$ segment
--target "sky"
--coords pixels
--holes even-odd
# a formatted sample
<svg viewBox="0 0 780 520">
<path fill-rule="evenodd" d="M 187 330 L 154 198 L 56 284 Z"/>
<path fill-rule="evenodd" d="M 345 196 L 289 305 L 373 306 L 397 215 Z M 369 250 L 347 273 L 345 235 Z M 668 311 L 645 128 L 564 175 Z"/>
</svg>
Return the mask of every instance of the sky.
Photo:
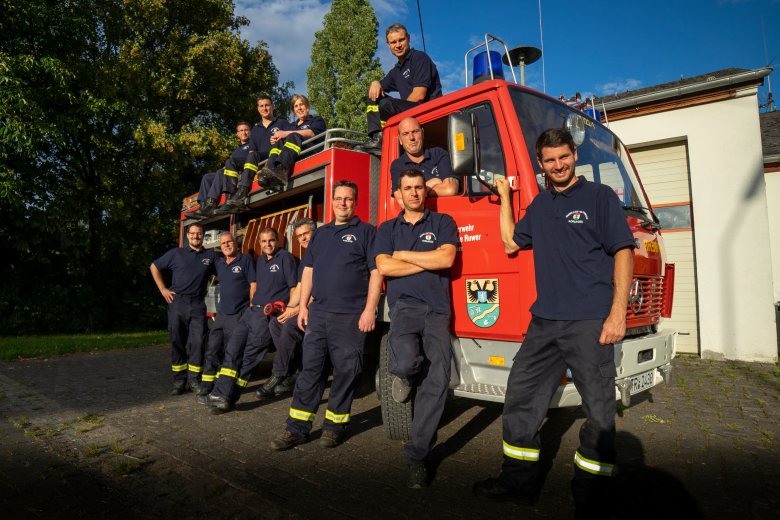
<svg viewBox="0 0 780 520">
<path fill-rule="evenodd" d="M 575 93 L 602 96 L 650 86 L 728 68 L 756 69 L 769 65 L 776 69 L 759 92 L 759 103 L 766 102 L 768 83 L 775 89 L 780 88 L 780 0 L 623 0 L 566 1 L 562 0 L 419 0 L 420 18 L 416 1 L 370 0 L 379 21 L 379 57 L 385 71 L 396 61 L 385 45 L 384 30 L 390 23 L 401 22 L 410 30 L 412 47 L 427 51 L 438 67 L 445 94 L 465 86 L 464 55 L 489 33 L 503 39 L 509 48 L 527 44 L 543 49 L 543 59 L 526 67 L 526 85 L 554 96 L 572 97 Z M 248 17 L 250 25 L 241 29 L 242 37 L 253 44 L 262 39 L 266 43 L 280 74 L 280 81 L 294 81 L 295 92 L 306 93 L 306 74 L 315 33 L 320 28 L 331 3 L 323 0 L 236 0 L 236 14 Z M 504 73 L 512 80 L 508 68 Z"/>
</svg>

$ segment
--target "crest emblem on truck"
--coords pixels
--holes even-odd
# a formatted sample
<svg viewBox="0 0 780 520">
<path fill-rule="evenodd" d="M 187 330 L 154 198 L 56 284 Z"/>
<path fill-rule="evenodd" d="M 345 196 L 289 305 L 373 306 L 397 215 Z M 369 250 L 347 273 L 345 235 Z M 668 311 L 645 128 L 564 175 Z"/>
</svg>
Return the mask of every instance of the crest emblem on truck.
<svg viewBox="0 0 780 520">
<path fill-rule="evenodd" d="M 632 311 L 635 315 L 640 313 L 643 307 L 644 300 L 644 296 L 643 289 L 641 283 L 639 279 L 635 279 L 632 284 L 630 288 L 629 295 L 629 304 Z"/>
<path fill-rule="evenodd" d="M 496 322 L 500 313 L 499 283 L 497 278 L 481 278 L 479 279 L 467 279 L 465 283 L 466 287 L 466 293 L 467 309 L 469 317 L 474 324 L 481 328 L 487 328 L 493 326 Z"/>
</svg>

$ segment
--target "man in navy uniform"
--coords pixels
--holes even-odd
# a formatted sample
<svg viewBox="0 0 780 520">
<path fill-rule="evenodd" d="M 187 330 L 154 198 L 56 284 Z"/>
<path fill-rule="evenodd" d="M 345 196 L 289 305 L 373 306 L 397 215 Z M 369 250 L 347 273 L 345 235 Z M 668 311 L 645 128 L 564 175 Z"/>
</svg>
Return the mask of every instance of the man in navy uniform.
<svg viewBox="0 0 780 520">
<path fill-rule="evenodd" d="M 247 386 L 253 370 L 260 362 L 272 344 L 268 326 L 271 316 L 263 312 L 266 305 L 281 301 L 287 305 L 290 294 L 290 289 L 297 284 L 297 261 L 287 250 L 278 248 L 278 234 L 274 228 L 267 227 L 260 231 L 261 252 L 258 256 L 256 267 L 256 289 L 250 297 L 252 303 L 249 310 L 244 313 L 226 348 L 223 364 L 219 371 L 217 380 L 211 393 L 207 396 L 206 403 L 214 414 L 224 413 L 233 409 L 240 395 L 241 389 Z"/>
<path fill-rule="evenodd" d="M 288 130 L 290 125 L 286 119 L 274 116 L 274 107 L 269 95 L 263 93 L 258 96 L 257 103 L 258 111 L 262 120 L 252 128 L 249 140 L 249 151 L 238 181 L 238 188 L 233 194 L 220 211 L 235 211 L 245 206 L 246 199 L 255 176 L 258 172 L 260 163 L 269 158 L 269 154 L 272 148 L 271 138 L 279 131 Z"/>
<path fill-rule="evenodd" d="M 264 187 L 278 186 L 284 188 L 287 184 L 289 175 L 292 171 L 296 160 L 301 156 L 303 141 L 309 139 L 326 131 L 326 124 L 322 117 L 309 115 L 310 105 L 308 98 L 304 95 L 296 94 L 292 98 L 293 111 L 298 120 L 290 125 L 288 129 L 276 132 L 270 139 L 273 147 L 270 151 L 267 166 L 261 170 L 258 181 Z M 308 145 L 313 146 L 322 141 L 321 137 Z"/>
<path fill-rule="evenodd" d="M 298 328 L 297 321 L 302 273 L 304 262 L 300 262 L 298 276 L 298 284 L 291 292 L 289 304 L 284 312 L 270 322 L 269 328 L 276 350 L 272 367 L 272 375 L 261 387 L 256 390 L 256 397 L 263 399 L 291 392 L 294 386 L 295 374 L 290 373 L 300 365 L 300 355 L 304 334 L 302 330 Z M 293 232 L 302 249 L 307 249 L 316 228 L 316 224 L 312 219 L 302 218 L 293 225 Z"/>
<path fill-rule="evenodd" d="M 334 184 L 332 194 L 333 220 L 317 230 L 304 257 L 304 267 L 301 288 L 298 324 L 305 333 L 303 348 L 303 368 L 296 382 L 285 431 L 271 442 L 272 449 L 284 450 L 307 441 L 327 379 L 328 366 L 332 363 L 333 375 L 320 445 L 327 448 L 335 447 L 343 441 L 345 431 L 350 419 L 350 411 L 354 393 L 361 374 L 366 334 L 374 329 L 382 279 L 375 266 L 371 253 L 376 229 L 354 215 L 359 191 L 354 183 L 342 180 Z M 311 294 L 315 299 L 310 303 Z"/>
<path fill-rule="evenodd" d="M 508 182 L 502 178 L 495 183 L 501 198 L 500 227 L 506 253 L 511 254 L 523 249 L 533 248 L 537 294 L 537 299 L 531 307 L 532 319 L 524 342 L 514 359 L 508 380 L 503 419 L 503 465 L 500 477 L 476 483 L 473 490 L 478 496 L 497 501 L 534 502 L 538 494 L 540 441 L 539 429 L 566 367 L 570 369 L 587 418 L 580 430 L 580 445 L 575 454 L 572 487 L 578 517 L 588 518 L 599 512 L 598 505 L 610 500 L 607 493 L 615 462 L 615 378 L 614 343 L 625 335 L 627 303 L 633 268 L 632 250 L 634 241 L 619 200 L 610 187 L 575 176 L 576 146 L 568 130 L 550 129 L 541 134 L 536 143 L 537 158 L 551 188 L 537 195 L 518 224 L 514 222 Z"/>
<path fill-rule="evenodd" d="M 160 292 L 167 303 L 168 329 L 172 347 L 172 368 L 174 380 L 172 395 L 183 394 L 188 388 L 197 392 L 202 367 L 206 329 L 206 315 L 205 296 L 208 279 L 214 272 L 214 266 L 217 256 L 215 252 L 203 249 L 204 228 L 199 224 L 191 224 L 187 231 L 188 246 L 172 249 L 151 263 L 150 270 L 153 278 Z M 162 272 L 169 269 L 172 273 L 172 281 L 170 288 L 166 287 Z"/>
<path fill-rule="evenodd" d="M 389 371 L 393 374 L 392 397 L 399 402 L 408 401 L 413 387 L 417 388 L 414 406 L 411 440 L 405 447 L 408 469 L 407 487 L 420 490 L 429 484 L 425 461 L 436 440 L 436 433 L 446 400 L 450 377 L 451 358 L 450 327 L 451 316 L 449 270 L 455 259 L 458 237 L 456 224 L 450 215 L 432 212 L 425 207 L 427 189 L 422 171 L 406 170 L 400 174 L 399 191 L 405 209 L 397 217 L 382 224 L 377 232 L 374 251 L 378 270 L 387 279 L 387 299 L 390 306 L 391 320 L 388 345 L 390 366 Z"/>
<path fill-rule="evenodd" d="M 403 207 L 399 183 L 401 173 L 410 169 L 422 171 L 427 189 L 427 196 L 450 196 L 458 194 L 459 182 L 452 169 L 449 155 L 447 151 L 439 147 L 424 148 L 424 131 L 415 118 L 409 117 L 402 120 L 398 127 L 400 143 L 405 153 L 391 163 L 391 171 L 392 187 L 396 201 Z"/>
<path fill-rule="evenodd" d="M 410 37 L 404 25 L 395 23 L 386 29 L 386 39 L 389 49 L 398 60 L 396 64 L 381 81 L 372 81 L 368 94 L 367 114 L 369 141 L 359 147 L 366 151 L 381 150 L 382 135 L 381 131 L 385 121 L 390 117 L 419 104 L 442 96 L 442 89 L 438 71 L 432 60 L 423 52 L 410 48 Z M 401 99 L 387 96 L 387 92 L 399 92 Z"/>
<path fill-rule="evenodd" d="M 255 265 L 251 255 L 244 255 L 239 251 L 233 235 L 228 232 L 220 234 L 220 247 L 224 256 L 217 259 L 216 264 L 216 272 L 219 283 L 219 299 L 216 318 L 211 328 L 206 349 L 204 368 L 200 388 L 198 392 L 198 402 L 206 404 L 205 396 L 211 392 L 220 365 L 224 354 L 224 347 L 229 341 L 244 311 L 248 308 L 250 300 L 250 294 L 255 292 L 256 282 Z"/>
<path fill-rule="evenodd" d="M 230 195 L 235 192 L 239 174 L 248 155 L 249 149 L 250 124 L 242 120 L 236 126 L 236 135 L 241 143 L 231 154 L 222 168 L 215 172 L 206 174 L 202 177 L 200 189 L 197 199 L 200 205 L 200 209 L 192 214 L 196 217 L 206 217 L 211 216 L 216 208 L 223 193 Z"/>
</svg>

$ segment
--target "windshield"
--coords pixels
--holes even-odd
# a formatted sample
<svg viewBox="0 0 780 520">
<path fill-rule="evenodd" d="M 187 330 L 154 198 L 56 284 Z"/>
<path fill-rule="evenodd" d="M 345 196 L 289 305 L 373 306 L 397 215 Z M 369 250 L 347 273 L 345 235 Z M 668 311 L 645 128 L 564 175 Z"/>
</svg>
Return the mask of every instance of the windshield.
<svg viewBox="0 0 780 520">
<path fill-rule="evenodd" d="M 628 155 L 625 147 L 616 136 L 600 124 L 584 114 L 561 103 L 519 88 L 510 88 L 510 92 L 532 163 L 541 174 L 536 159 L 535 144 L 539 135 L 548 128 L 563 128 L 570 113 L 580 115 L 584 123 L 585 139 L 577 149 L 576 173 L 592 181 L 610 186 L 620 199 L 626 209 L 642 214 L 646 218 L 652 218 L 649 211 L 649 205 L 642 192 L 636 173 L 628 159 Z M 536 176 L 541 189 L 545 189 L 544 179 L 540 174 Z"/>
</svg>

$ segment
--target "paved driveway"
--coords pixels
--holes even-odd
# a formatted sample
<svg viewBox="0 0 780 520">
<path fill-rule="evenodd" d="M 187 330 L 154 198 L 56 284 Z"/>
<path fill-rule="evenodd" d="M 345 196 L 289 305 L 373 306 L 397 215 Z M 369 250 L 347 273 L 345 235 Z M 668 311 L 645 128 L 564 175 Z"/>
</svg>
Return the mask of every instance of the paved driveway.
<svg viewBox="0 0 780 520">
<path fill-rule="evenodd" d="M 449 400 L 433 455 L 434 479 L 429 490 L 412 491 L 405 489 L 405 466 L 400 443 L 387 440 L 382 429 L 379 405 L 368 376 L 352 410 L 351 437 L 337 449 L 325 450 L 313 442 L 282 453 L 270 450 L 267 442 L 282 430 L 290 399 L 262 402 L 254 399 L 254 381 L 234 412 L 220 416 L 210 416 L 191 394 L 170 397 L 169 349 L 161 347 L 0 363 L 0 501 L 3 518 L 69 517 L 154 518 L 186 517 L 235 518 L 569 518 L 574 513 L 568 487 L 582 414 L 578 409 L 552 410 L 543 428 L 543 459 L 550 468 L 540 500 L 533 508 L 481 502 L 471 495 L 471 483 L 497 474 L 501 461 L 501 406 L 458 398 Z M 649 391 L 618 416 L 619 473 L 612 516 L 622 518 L 704 518 L 775 519 L 780 511 L 780 379 L 776 365 L 679 359 L 674 362 L 674 383 Z M 270 373 L 268 360 L 258 369 L 261 382 Z M 317 437 L 324 412 L 322 406 L 313 433 Z"/>
</svg>

